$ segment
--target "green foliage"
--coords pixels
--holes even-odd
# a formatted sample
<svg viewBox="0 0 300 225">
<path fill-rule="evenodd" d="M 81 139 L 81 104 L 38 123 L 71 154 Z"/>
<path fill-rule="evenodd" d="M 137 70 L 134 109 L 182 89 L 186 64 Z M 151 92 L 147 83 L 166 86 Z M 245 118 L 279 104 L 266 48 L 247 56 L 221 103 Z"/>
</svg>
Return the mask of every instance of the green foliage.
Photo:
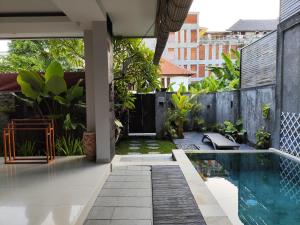
<svg viewBox="0 0 300 225">
<path fill-rule="evenodd" d="M 270 147 L 271 141 L 271 135 L 270 133 L 266 131 L 264 127 L 262 127 L 258 129 L 256 133 L 256 148 L 259 149 L 268 149 Z"/>
<path fill-rule="evenodd" d="M 265 120 L 269 119 L 270 113 L 270 105 L 265 103 L 264 105 L 263 103 L 262 110 L 262 115 Z"/>
<path fill-rule="evenodd" d="M 113 40 L 113 57 L 114 61 L 113 66 L 115 95 L 115 108 L 117 117 L 121 112 L 126 110 L 134 108 L 134 94 L 129 90 L 134 90 L 140 93 L 145 93 L 154 91 L 160 87 L 159 74 L 158 66 L 157 66 L 152 63 L 154 53 L 143 44 L 140 39 L 126 38 L 128 39 L 121 38 L 117 38 Z"/>
<path fill-rule="evenodd" d="M 224 121 L 224 124 L 222 125 L 220 124 L 215 126 L 215 129 L 219 132 L 225 135 L 228 135 L 233 138 L 236 142 L 241 143 L 243 142 L 245 138 L 246 130 L 243 129 L 243 125 L 242 120 L 239 119 L 235 124 L 229 121 Z"/>
<path fill-rule="evenodd" d="M 56 145 L 57 155 L 62 156 L 82 155 L 84 154 L 83 150 L 83 146 L 82 139 L 80 138 L 75 138 L 71 136 L 63 136 L 63 137 L 56 139 Z"/>
<path fill-rule="evenodd" d="M 212 75 L 206 77 L 200 81 L 194 83 L 189 86 L 190 92 L 197 93 L 207 93 L 221 91 L 225 91 L 234 90 L 239 88 L 240 78 L 240 52 L 231 49 L 230 53 L 226 54 L 222 53 L 222 58 L 224 62 L 222 67 L 213 66 L 209 66 L 208 70 L 212 72 Z M 231 56 L 235 56 L 235 60 L 231 60 Z"/>
<path fill-rule="evenodd" d="M 20 85 L 23 96 L 19 95 L 14 95 L 19 99 L 36 109 L 37 109 L 40 116 L 42 118 L 46 117 L 55 119 L 56 123 L 56 127 L 62 127 L 68 134 L 72 131 L 74 131 L 78 128 L 84 129 L 84 125 L 80 123 L 71 120 L 71 112 L 73 112 L 73 117 L 76 117 L 75 109 L 85 106 L 82 102 L 84 91 L 82 86 L 80 86 L 82 80 L 80 80 L 74 85 L 68 88 L 64 79 L 64 74 L 63 69 L 60 63 L 54 61 L 47 67 L 45 76 L 33 71 L 20 70 L 17 80 L 18 84 Z"/>
<path fill-rule="evenodd" d="M 193 109 L 195 114 L 198 109 L 196 105 L 197 103 L 195 102 L 196 96 L 194 95 L 191 96 L 183 95 L 181 91 L 184 91 L 184 88 L 182 88 L 183 84 L 181 84 L 179 89 L 176 93 L 172 94 L 171 100 L 172 104 L 173 107 L 168 109 L 164 126 L 165 134 L 173 138 L 183 138 L 184 124 L 188 119 L 188 115 Z"/>
<path fill-rule="evenodd" d="M 20 146 L 18 152 L 20 157 L 21 156 L 34 156 L 34 155 L 36 152 L 37 151 L 36 146 L 36 142 L 28 140 L 26 140 L 20 144 L 22 145 Z"/>
<path fill-rule="evenodd" d="M 166 91 L 169 92 L 174 92 L 174 90 L 173 86 L 175 83 L 176 82 L 171 82 L 168 86 Z"/>
<path fill-rule="evenodd" d="M 33 71 L 44 72 L 49 64 L 53 61 L 59 61 L 62 66 L 64 70 L 71 71 L 76 71 L 84 69 L 84 45 L 82 39 L 51 39 L 47 40 L 12 40 L 9 44 L 9 50 L 8 55 L 0 57 L 0 72 L 4 73 L 11 72 L 16 72 L 20 70 L 28 70 Z"/>
</svg>

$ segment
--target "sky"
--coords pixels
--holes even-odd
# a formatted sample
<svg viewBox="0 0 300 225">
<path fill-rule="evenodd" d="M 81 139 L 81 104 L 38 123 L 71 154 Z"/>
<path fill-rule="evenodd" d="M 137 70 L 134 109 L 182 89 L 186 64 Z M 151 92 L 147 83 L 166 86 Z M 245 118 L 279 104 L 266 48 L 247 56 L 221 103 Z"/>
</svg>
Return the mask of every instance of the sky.
<svg viewBox="0 0 300 225">
<path fill-rule="evenodd" d="M 202 27 L 206 27 L 210 31 L 224 31 L 240 19 L 275 19 L 279 17 L 279 0 L 194 0 L 190 10 L 192 12 L 199 12 L 199 25 Z"/>
<path fill-rule="evenodd" d="M 202 27 L 206 27 L 210 31 L 224 31 L 240 19 L 275 19 L 279 17 L 279 0 L 194 0 L 190 10 L 192 12 L 199 12 L 199 25 Z M 8 50 L 7 41 L 0 41 L 0 51 L 4 52 Z"/>
</svg>

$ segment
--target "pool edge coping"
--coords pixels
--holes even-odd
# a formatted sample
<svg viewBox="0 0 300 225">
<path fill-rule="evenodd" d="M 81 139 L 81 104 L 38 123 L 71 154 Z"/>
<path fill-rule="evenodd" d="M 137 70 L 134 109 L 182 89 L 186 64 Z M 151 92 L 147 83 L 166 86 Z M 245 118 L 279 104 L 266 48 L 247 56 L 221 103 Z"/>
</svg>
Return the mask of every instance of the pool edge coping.
<svg viewBox="0 0 300 225">
<path fill-rule="evenodd" d="M 202 214 L 207 225 L 215 225 L 219 224 L 226 225 L 233 225 L 232 221 L 231 221 L 226 213 L 208 188 L 203 180 L 192 164 L 187 156 L 184 150 L 178 149 L 172 151 L 174 159 L 177 161 L 182 171 L 190 189 L 194 197 L 199 209 Z M 198 152 L 199 154 L 199 149 Z"/>
</svg>

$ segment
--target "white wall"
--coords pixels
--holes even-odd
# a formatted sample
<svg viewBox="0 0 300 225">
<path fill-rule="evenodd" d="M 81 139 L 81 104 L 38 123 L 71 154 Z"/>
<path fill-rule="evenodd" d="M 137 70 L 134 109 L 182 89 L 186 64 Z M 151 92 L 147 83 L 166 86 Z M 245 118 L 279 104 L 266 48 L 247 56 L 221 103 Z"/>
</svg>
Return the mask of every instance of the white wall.
<svg viewBox="0 0 300 225">
<path fill-rule="evenodd" d="M 171 77 L 170 82 L 172 83 L 174 82 L 175 84 L 173 86 L 174 91 L 177 91 L 178 90 L 181 83 L 183 83 L 186 88 L 188 89 L 189 81 L 189 77 L 181 76 L 177 76 L 179 77 Z"/>
</svg>

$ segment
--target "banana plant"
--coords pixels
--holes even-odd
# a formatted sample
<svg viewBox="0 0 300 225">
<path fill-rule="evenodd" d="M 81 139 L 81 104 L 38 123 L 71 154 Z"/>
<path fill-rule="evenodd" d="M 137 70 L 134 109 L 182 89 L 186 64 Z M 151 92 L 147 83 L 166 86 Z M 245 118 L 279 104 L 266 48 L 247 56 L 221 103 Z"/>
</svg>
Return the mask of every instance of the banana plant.
<svg viewBox="0 0 300 225">
<path fill-rule="evenodd" d="M 190 110 L 191 110 L 193 105 L 190 101 L 189 97 L 185 95 L 182 95 L 180 91 L 177 91 L 177 93 L 172 94 L 171 101 L 174 107 L 174 112 L 173 110 L 174 116 L 174 122 L 176 126 L 177 135 L 179 138 L 183 138 L 183 129 L 184 123 L 187 119 L 188 114 Z"/>
<path fill-rule="evenodd" d="M 16 97 L 32 107 L 38 111 L 39 115 L 43 118 L 45 117 L 55 119 L 56 125 L 59 124 L 63 126 L 72 128 L 71 130 L 75 130 L 72 127 L 75 123 L 71 119 L 70 111 L 71 111 L 76 107 L 85 107 L 85 104 L 81 100 L 84 93 L 84 88 L 81 86 L 82 80 L 80 80 L 74 85 L 68 88 L 66 82 L 64 78 L 64 72 L 60 63 L 55 61 L 50 64 L 46 70 L 45 74 L 41 74 L 33 71 L 20 70 L 17 77 L 17 83 L 20 85 L 23 96 L 15 94 Z M 78 127 L 77 125 L 75 129 Z"/>
</svg>

